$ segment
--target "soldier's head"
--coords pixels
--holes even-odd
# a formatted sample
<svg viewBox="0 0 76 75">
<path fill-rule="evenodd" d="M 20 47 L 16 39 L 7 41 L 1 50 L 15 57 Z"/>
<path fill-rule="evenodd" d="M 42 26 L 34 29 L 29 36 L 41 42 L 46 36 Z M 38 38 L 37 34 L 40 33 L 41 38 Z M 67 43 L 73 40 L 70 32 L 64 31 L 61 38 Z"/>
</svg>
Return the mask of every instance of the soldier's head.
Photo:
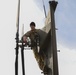
<svg viewBox="0 0 76 75">
<path fill-rule="evenodd" d="M 31 30 L 34 30 L 36 25 L 35 24 L 34 22 L 31 22 L 30 25 Z"/>
</svg>

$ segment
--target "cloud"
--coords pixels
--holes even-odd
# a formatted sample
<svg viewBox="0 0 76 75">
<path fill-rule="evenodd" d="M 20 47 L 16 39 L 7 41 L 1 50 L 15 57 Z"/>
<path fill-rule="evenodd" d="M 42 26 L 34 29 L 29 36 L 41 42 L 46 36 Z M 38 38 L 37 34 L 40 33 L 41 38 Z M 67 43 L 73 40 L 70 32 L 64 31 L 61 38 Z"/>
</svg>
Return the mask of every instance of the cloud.
<svg viewBox="0 0 76 75">
<path fill-rule="evenodd" d="M 75 74 L 76 66 L 76 57 L 75 59 L 76 55 L 76 51 L 73 49 L 74 50 L 70 50 L 70 48 L 66 47 L 62 44 L 58 44 L 58 48 L 60 51 L 60 53 L 58 53 L 58 59 L 59 67 L 59 71 L 60 75 L 75 75 L 76 73 Z"/>
</svg>

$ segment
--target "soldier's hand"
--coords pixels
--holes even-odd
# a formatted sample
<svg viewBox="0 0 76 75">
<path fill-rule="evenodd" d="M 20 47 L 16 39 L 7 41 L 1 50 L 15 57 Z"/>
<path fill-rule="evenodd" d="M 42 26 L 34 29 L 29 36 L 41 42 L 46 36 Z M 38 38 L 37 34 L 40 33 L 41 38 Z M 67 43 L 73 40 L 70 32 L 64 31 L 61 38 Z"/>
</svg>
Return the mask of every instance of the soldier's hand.
<svg viewBox="0 0 76 75">
<path fill-rule="evenodd" d="M 27 43 L 27 37 L 25 35 L 23 38 L 23 42 L 26 43 Z"/>
</svg>

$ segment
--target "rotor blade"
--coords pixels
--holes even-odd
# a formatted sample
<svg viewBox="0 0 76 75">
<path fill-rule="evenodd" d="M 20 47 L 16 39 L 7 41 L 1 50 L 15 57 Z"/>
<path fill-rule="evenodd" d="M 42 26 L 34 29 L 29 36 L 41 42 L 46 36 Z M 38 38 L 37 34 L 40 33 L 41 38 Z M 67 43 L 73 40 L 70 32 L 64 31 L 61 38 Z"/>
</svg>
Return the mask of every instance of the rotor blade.
<svg viewBox="0 0 76 75">
<path fill-rule="evenodd" d="M 44 0 L 42 0 L 43 4 L 44 13 L 45 15 L 45 19 L 47 16 L 46 15 L 46 11 L 45 7 Z"/>
<path fill-rule="evenodd" d="M 18 46 L 19 38 L 19 20 L 20 8 L 20 0 L 18 2 L 18 10 L 17 17 L 17 21 L 16 25 L 17 27 L 16 38 L 15 37 L 16 41 L 16 49 L 15 47 L 16 51 L 16 55 L 15 64 L 15 75 L 18 75 L 18 54 L 19 44 Z"/>
<path fill-rule="evenodd" d="M 18 7 L 17 18 L 16 25 L 18 33 L 19 31 L 19 19 L 20 15 L 19 17 L 20 13 L 20 0 L 18 2 Z"/>
<path fill-rule="evenodd" d="M 34 0 L 34 1 L 38 7 L 41 11 L 45 9 L 46 9 L 46 14 L 47 14 L 49 6 L 49 0 Z M 42 5 L 46 4 L 45 5 L 45 6 Z M 44 7 L 44 8 L 43 9 L 43 7 Z"/>
</svg>

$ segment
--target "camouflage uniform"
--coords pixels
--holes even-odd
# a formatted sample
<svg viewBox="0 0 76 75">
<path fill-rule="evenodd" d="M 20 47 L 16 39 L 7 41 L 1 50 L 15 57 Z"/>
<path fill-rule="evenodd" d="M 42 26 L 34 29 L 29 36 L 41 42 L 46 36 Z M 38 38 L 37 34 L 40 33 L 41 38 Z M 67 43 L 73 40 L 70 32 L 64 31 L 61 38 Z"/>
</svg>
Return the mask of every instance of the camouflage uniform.
<svg viewBox="0 0 76 75">
<path fill-rule="evenodd" d="M 44 62 L 45 58 L 45 54 L 39 54 L 37 48 L 34 43 L 35 36 L 36 34 L 39 35 L 40 39 L 40 46 L 41 46 L 45 38 L 46 34 L 45 32 L 39 29 L 34 29 L 36 30 L 31 30 L 29 31 L 25 34 L 23 35 L 30 38 L 31 40 L 31 41 L 33 52 L 37 62 L 38 62 L 39 67 L 42 71 L 44 69 L 44 65 L 45 63 Z"/>
</svg>

